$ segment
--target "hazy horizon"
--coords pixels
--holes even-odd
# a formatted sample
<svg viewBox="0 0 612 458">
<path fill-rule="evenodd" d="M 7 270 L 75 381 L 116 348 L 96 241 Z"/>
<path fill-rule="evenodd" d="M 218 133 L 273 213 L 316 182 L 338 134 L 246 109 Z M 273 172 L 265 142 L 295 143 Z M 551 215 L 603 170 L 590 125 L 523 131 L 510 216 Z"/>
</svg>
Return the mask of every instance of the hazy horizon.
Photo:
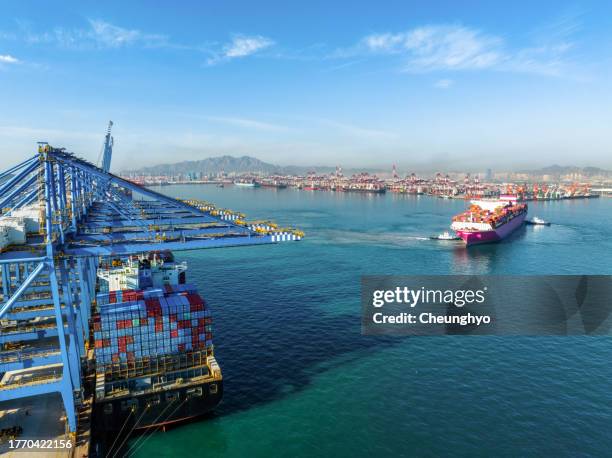
<svg viewBox="0 0 612 458">
<path fill-rule="evenodd" d="M 4 3 L 0 26 L 0 168 L 5 168 L 35 153 L 37 141 L 44 140 L 96 162 L 108 120 L 113 119 L 116 142 L 112 168 L 116 170 L 224 155 L 250 156 L 279 165 L 320 166 L 354 168 L 389 168 L 395 163 L 400 170 L 475 169 L 514 170 L 538 168 L 555 164 L 612 169 L 612 137 L 608 123 L 612 116 L 612 83 L 610 79 L 612 32 L 606 20 L 612 12 L 609 2 L 516 2 L 511 4 L 438 2 L 408 4 L 394 1 L 372 4 L 313 2 L 303 4 L 234 2 L 230 5 L 191 3 L 148 7 L 146 2 L 63 3 L 13 2 Z"/>
<path fill-rule="evenodd" d="M 334 168 L 339 166 L 344 170 L 369 170 L 386 173 L 392 173 L 392 168 L 395 165 L 398 173 L 417 172 L 426 173 L 447 172 L 452 173 L 475 172 L 479 171 L 484 173 L 488 168 L 495 172 L 513 172 L 534 171 L 542 168 L 558 166 L 561 167 L 577 167 L 582 168 L 593 167 L 589 165 L 551 163 L 536 167 L 516 167 L 511 169 L 500 167 L 499 168 L 478 166 L 466 164 L 461 168 L 451 167 L 447 167 L 445 163 L 437 163 L 432 165 L 432 168 L 426 168 L 425 166 L 394 164 L 380 164 L 371 166 L 356 166 L 348 164 L 306 164 L 278 163 L 271 161 L 261 161 L 267 164 L 280 167 L 297 167 L 310 168 L 314 170 L 328 168 Z M 138 171 L 148 168 L 163 166 L 170 166 L 185 162 L 196 162 L 211 159 L 221 158 L 227 156 L 239 159 L 243 157 L 260 160 L 260 158 L 246 154 L 247 155 L 229 155 L 222 155 L 210 156 L 172 162 L 163 162 L 152 164 L 144 164 L 138 167 L 118 169 L 116 171 L 124 173 Z M 608 171 L 605 167 L 592 166 Z"/>
</svg>

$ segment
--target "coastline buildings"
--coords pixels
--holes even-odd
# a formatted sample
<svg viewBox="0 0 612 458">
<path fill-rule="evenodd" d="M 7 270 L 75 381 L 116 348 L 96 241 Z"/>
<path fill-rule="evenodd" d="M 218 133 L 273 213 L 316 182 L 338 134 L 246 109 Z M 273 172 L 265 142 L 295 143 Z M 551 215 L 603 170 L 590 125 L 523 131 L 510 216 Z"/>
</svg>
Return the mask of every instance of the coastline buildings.
<svg viewBox="0 0 612 458">
<path fill-rule="evenodd" d="M 307 191 L 356 192 L 362 193 L 381 194 L 388 192 L 399 194 L 430 195 L 445 198 L 471 199 L 476 198 L 494 198 L 508 194 L 515 195 L 521 200 L 551 200 L 594 197 L 600 194 L 591 192 L 591 188 L 606 188 L 610 184 L 602 177 L 588 177 L 581 173 L 573 172 L 561 175 L 543 174 L 536 174 L 524 172 L 494 173 L 490 168 L 482 173 L 451 172 L 447 173 L 438 172 L 431 176 L 420 176 L 413 172 L 402 177 L 394 166 L 391 175 L 384 177 L 365 172 L 345 176 L 339 166 L 330 174 L 322 174 L 312 171 L 302 175 L 291 175 L 252 173 L 222 173 L 207 175 L 198 172 L 174 175 L 162 175 L 148 176 L 125 173 L 122 177 L 138 184 L 152 186 L 158 185 L 191 184 L 242 185 L 248 183 L 250 187 L 264 187 L 282 189 L 289 187 Z"/>
</svg>

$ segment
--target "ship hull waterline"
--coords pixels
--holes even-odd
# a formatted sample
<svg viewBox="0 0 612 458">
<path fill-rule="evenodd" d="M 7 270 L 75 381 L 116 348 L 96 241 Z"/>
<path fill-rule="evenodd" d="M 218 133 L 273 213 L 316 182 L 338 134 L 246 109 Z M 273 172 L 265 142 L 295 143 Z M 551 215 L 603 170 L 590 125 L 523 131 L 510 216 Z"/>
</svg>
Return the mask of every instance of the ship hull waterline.
<svg viewBox="0 0 612 458">
<path fill-rule="evenodd" d="M 164 391 L 146 396 L 130 396 L 126 398 L 96 402 L 94 420 L 98 431 L 110 432 L 119 431 L 126 422 L 132 431 L 144 431 L 158 428 L 174 426 L 194 420 L 214 410 L 222 400 L 223 394 L 223 384 L 221 380 L 200 385 L 203 393 L 199 396 L 195 396 L 188 392 L 193 386 Z M 149 397 L 157 395 L 161 397 L 160 402 L 154 405 L 147 403 Z M 125 400 L 137 401 L 133 411 L 131 407 L 126 408 Z M 169 394 L 176 397 L 174 401 L 168 401 L 165 396 Z M 210 385 L 214 385 L 215 390 L 211 393 Z M 145 411 L 145 404 L 150 405 Z"/>
</svg>

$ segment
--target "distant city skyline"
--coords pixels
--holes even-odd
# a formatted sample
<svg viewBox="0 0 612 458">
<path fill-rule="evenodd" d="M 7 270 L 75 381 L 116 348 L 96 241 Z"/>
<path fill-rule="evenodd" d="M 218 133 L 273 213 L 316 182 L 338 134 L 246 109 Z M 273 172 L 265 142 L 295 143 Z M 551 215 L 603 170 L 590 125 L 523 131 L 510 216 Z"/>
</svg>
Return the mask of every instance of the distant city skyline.
<svg viewBox="0 0 612 458">
<path fill-rule="evenodd" d="M 60 3 L 5 1 L 0 22 L 0 165 L 2 169 L 33 154 L 38 140 L 61 146 L 95 162 L 100 152 L 107 121 L 113 119 L 116 143 L 112 169 L 117 170 L 223 155 L 250 156 L 278 165 L 363 167 L 426 170 L 517 170 L 558 164 L 612 168 L 611 101 L 612 31 L 608 24 L 612 6 L 609 2 L 430 2 L 309 2 L 305 4 L 236 2 L 221 4 L 197 2 L 151 6 L 146 2 Z"/>
</svg>

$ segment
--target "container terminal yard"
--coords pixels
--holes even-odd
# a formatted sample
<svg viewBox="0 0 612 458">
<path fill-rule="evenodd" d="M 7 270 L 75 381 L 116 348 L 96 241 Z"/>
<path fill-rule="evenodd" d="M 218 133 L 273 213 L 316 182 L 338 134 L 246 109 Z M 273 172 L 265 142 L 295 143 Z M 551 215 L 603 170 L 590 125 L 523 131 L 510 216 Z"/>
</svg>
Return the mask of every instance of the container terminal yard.
<svg viewBox="0 0 612 458">
<path fill-rule="evenodd" d="M 0 332 L 0 455 L 35 449 L 51 456 L 102 456 L 119 454 L 132 431 L 157 429 L 199 416 L 213 408 L 221 399 L 223 389 L 221 369 L 214 356 L 211 313 L 204 297 L 189 280 L 186 263 L 176 262 L 172 251 L 251 245 L 266 245 L 302 239 L 301 231 L 280 228 L 269 222 L 248 223 L 242 215 L 204 202 L 175 200 L 109 173 L 113 146 L 110 122 L 99 166 L 41 141 L 36 155 L 0 174 L 0 263 L 1 271 Z"/>
<path fill-rule="evenodd" d="M 265 187 L 281 189 L 289 187 L 307 191 L 359 192 L 363 193 L 382 194 L 389 192 L 398 194 L 427 195 L 443 198 L 473 199 L 478 198 L 498 198 L 503 195 L 517 195 L 521 201 L 538 200 L 556 200 L 597 197 L 610 194 L 608 188 L 601 188 L 606 192 L 599 192 L 599 188 L 593 189 L 591 183 L 574 181 L 570 183 L 521 181 L 522 182 L 496 182 L 481 180 L 479 176 L 467 173 L 462 179 L 452 178 L 447 174 L 437 173 L 432 177 L 422 178 L 413 173 L 401 178 L 394 167 L 389 178 L 380 178 L 376 175 L 365 172 L 348 176 L 344 176 L 339 166 L 334 173 L 322 175 L 312 172 L 305 176 L 244 174 L 232 177 L 224 175 L 203 179 L 181 176 L 143 176 L 130 173 L 122 175 L 125 179 L 143 185 L 202 184 L 232 185 L 247 187 Z"/>
</svg>

